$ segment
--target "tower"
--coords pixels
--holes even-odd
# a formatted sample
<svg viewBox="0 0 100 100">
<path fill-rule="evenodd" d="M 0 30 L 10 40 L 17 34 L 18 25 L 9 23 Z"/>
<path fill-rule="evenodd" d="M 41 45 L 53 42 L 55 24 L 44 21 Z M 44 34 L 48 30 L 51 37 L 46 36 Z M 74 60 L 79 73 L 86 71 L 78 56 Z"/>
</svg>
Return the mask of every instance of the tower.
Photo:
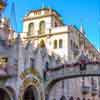
<svg viewBox="0 0 100 100">
<path fill-rule="evenodd" d="M 60 36 L 55 35 L 59 32 L 59 28 L 56 27 L 64 26 L 63 25 L 63 21 L 62 23 L 61 17 L 59 13 L 53 9 L 49 8 L 41 8 L 43 9 L 33 10 L 32 10 L 24 17 L 23 22 L 23 33 L 21 33 L 21 37 L 25 39 L 26 43 L 28 39 L 29 40 L 30 40 L 34 42 L 36 48 L 38 46 L 42 47 L 42 46 L 44 47 L 45 46 L 50 49 L 51 47 L 51 50 L 54 46 L 53 47 L 54 42 L 53 44 L 54 39 L 57 39 L 59 37 L 59 38 L 62 36 Z M 61 40 L 60 40 L 61 42 L 63 41 Z"/>
<path fill-rule="evenodd" d="M 44 9 L 34 10 L 30 11 L 24 18 L 23 23 L 23 32 L 27 32 L 28 34 L 29 36 L 29 34 L 37 36 L 35 35 L 42 35 L 44 33 L 45 34 L 49 33 L 50 28 L 52 28 L 58 25 L 59 27 L 61 25 L 60 16 L 55 10 L 48 8 L 42 8 Z M 38 34 L 34 33 L 37 32 L 38 32 Z"/>
</svg>

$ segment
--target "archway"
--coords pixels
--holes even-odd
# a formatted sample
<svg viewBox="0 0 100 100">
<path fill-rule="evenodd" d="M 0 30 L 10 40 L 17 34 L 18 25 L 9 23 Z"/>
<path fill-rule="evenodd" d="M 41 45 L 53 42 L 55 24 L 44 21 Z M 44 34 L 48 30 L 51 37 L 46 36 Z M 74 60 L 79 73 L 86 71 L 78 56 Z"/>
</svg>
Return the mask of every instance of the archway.
<svg viewBox="0 0 100 100">
<path fill-rule="evenodd" d="M 78 100 L 80 100 L 79 96 L 77 99 Z"/>
<path fill-rule="evenodd" d="M 62 100 L 66 100 L 66 98 L 67 97 L 63 96 L 59 99 Z"/>
<path fill-rule="evenodd" d="M 5 89 L 1 88 L 0 89 L 0 100 L 11 100 L 11 98 L 9 94 Z"/>
<path fill-rule="evenodd" d="M 56 83 L 63 80 L 68 79 L 75 78 L 79 77 L 77 78 L 82 77 L 94 77 L 92 76 L 97 77 L 99 77 L 100 75 L 100 69 L 99 71 L 100 62 L 96 61 L 92 62 L 84 63 L 83 65 L 79 63 L 68 64 L 64 64 L 57 66 L 54 68 L 48 68 L 46 71 L 47 83 L 46 84 L 45 91 L 47 91 L 46 95 L 48 95 L 47 97 L 49 97 L 49 95 L 50 92 Z M 83 70 L 84 69 L 80 70 L 80 66 L 81 67 L 84 65 L 86 68 L 87 69 Z M 59 71 L 63 71 L 63 68 L 66 73 L 63 74 Z M 73 70 L 72 71 L 72 68 L 70 72 L 69 67 L 70 69 L 72 66 Z M 57 73 L 55 75 L 51 73 Z M 74 72 L 76 69 L 77 71 L 74 73 Z M 69 74 L 72 73 L 73 72 L 73 74 Z M 90 70 L 91 69 L 93 70 Z"/>
<path fill-rule="evenodd" d="M 68 99 L 70 100 L 74 100 L 74 98 L 72 96 Z"/>
<path fill-rule="evenodd" d="M 15 91 L 12 87 L 8 86 L 4 87 L 9 91 L 10 94 L 12 99 L 10 100 L 16 100 L 16 95 Z"/>
<path fill-rule="evenodd" d="M 30 86 L 28 87 L 27 87 L 25 91 L 23 96 L 23 100 L 38 100 L 38 94 L 37 90 L 34 86 Z"/>
<path fill-rule="evenodd" d="M 45 48 L 45 44 L 44 40 L 41 40 L 39 46 L 39 47 L 44 48 Z"/>
</svg>

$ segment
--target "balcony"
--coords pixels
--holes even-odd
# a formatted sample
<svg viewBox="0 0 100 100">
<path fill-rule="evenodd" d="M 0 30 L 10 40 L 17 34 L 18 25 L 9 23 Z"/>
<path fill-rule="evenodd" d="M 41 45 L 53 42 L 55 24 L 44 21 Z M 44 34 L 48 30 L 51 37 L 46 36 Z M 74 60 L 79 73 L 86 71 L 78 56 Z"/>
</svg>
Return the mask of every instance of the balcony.
<svg viewBox="0 0 100 100">
<path fill-rule="evenodd" d="M 98 93 L 98 92 L 97 88 L 92 88 L 91 90 L 91 94 L 92 96 L 96 96 Z"/>
<path fill-rule="evenodd" d="M 81 88 L 82 94 L 86 95 L 87 94 L 90 92 L 90 87 L 88 86 L 82 86 Z"/>
</svg>

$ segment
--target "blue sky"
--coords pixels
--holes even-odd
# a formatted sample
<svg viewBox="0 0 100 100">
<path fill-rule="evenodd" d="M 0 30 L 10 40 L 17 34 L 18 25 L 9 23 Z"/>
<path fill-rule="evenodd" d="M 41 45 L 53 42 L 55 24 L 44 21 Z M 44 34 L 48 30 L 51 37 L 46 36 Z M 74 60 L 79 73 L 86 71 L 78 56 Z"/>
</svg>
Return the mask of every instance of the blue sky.
<svg viewBox="0 0 100 100">
<path fill-rule="evenodd" d="M 44 4 L 46 7 L 50 7 L 58 11 L 62 17 L 63 20 L 65 24 L 70 24 L 75 25 L 79 28 L 81 24 L 83 25 L 86 33 L 86 38 L 87 36 L 89 40 L 94 44 L 96 48 L 99 48 L 100 46 L 100 16 L 99 8 L 100 4 L 100 0 L 8 0 L 8 5 L 5 11 L 4 15 L 8 16 L 11 20 L 12 24 L 14 22 L 14 18 L 15 17 L 11 16 L 11 6 L 13 1 L 15 4 L 16 15 L 17 25 L 17 30 L 18 32 L 22 32 L 22 22 L 23 18 L 28 12 L 29 11 L 33 9 L 37 9 L 41 8 L 43 1 L 45 1 Z M 14 25 L 13 25 L 14 27 L 16 26 Z"/>
</svg>

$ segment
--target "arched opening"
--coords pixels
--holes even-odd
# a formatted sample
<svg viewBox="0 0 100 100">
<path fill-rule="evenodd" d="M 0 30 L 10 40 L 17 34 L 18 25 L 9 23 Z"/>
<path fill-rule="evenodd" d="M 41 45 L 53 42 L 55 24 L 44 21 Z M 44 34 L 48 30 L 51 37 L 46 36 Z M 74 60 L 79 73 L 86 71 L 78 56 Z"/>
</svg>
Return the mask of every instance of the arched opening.
<svg viewBox="0 0 100 100">
<path fill-rule="evenodd" d="M 15 100 L 16 96 L 15 91 L 13 90 L 14 89 L 8 86 L 6 86 L 6 88 L 10 93 L 13 99 Z"/>
<path fill-rule="evenodd" d="M 45 48 L 45 44 L 44 40 L 41 40 L 39 46 L 39 47 L 44 48 Z"/>
<path fill-rule="evenodd" d="M 23 100 L 38 100 L 38 93 L 35 87 L 33 86 L 29 86 L 25 91 L 23 96 Z"/>
<path fill-rule="evenodd" d="M 11 97 L 10 96 L 5 89 L 1 88 L 0 89 L 0 100 L 11 100 Z"/>
<path fill-rule="evenodd" d="M 34 24 L 32 23 L 30 23 L 28 27 L 28 34 L 26 35 L 31 35 L 33 32 L 34 28 Z"/>
<path fill-rule="evenodd" d="M 72 96 L 68 99 L 70 100 L 74 100 L 74 98 Z"/>
<path fill-rule="evenodd" d="M 79 96 L 76 100 L 80 100 Z"/>
<path fill-rule="evenodd" d="M 84 97 L 83 100 L 86 100 Z"/>
<path fill-rule="evenodd" d="M 62 100 L 67 100 L 65 96 L 63 96 L 59 99 Z"/>
<path fill-rule="evenodd" d="M 40 34 L 46 33 L 45 32 L 45 21 L 41 21 L 39 26 L 39 30 Z"/>
</svg>

